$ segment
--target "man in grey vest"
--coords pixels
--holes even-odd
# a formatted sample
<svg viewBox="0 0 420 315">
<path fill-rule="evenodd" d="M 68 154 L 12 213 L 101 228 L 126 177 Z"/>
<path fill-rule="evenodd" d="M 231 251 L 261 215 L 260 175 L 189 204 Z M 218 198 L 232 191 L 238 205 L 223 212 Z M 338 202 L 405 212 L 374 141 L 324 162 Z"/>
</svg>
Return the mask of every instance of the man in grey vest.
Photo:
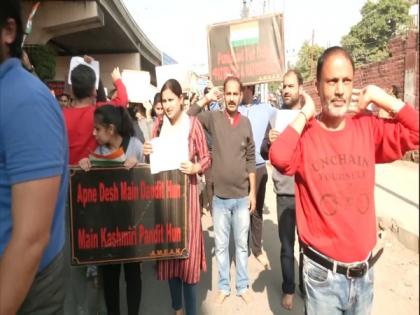
<svg viewBox="0 0 420 315">
<path fill-rule="evenodd" d="M 294 271 L 294 255 L 295 233 L 296 224 L 295 207 L 294 177 L 283 175 L 273 168 L 272 173 L 272 177 L 274 185 L 274 190 L 276 194 L 278 223 L 278 232 L 281 245 L 281 257 L 280 259 L 283 279 L 282 288 L 283 293 L 281 305 L 286 309 L 291 310 L 293 306 L 293 299 L 295 290 Z M 301 97 L 303 80 L 301 74 L 296 70 L 288 70 L 283 77 L 283 87 L 282 91 L 283 101 L 283 109 L 294 110 L 300 110 L 303 105 L 301 101 L 303 98 Z M 264 159 L 268 159 L 268 153 L 270 145 L 278 136 L 279 130 L 271 129 L 269 124 L 266 131 L 266 135 L 261 146 L 261 154 Z"/>
</svg>

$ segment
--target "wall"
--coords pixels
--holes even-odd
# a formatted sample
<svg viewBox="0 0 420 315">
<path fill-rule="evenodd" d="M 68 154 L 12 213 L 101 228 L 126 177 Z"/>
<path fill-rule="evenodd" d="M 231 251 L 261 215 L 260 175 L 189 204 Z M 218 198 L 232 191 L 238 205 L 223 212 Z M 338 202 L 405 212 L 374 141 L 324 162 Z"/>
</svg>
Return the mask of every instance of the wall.
<svg viewBox="0 0 420 315">
<path fill-rule="evenodd" d="M 418 52 L 419 42 L 417 31 L 411 31 L 406 35 L 393 38 L 389 42 L 390 57 L 384 61 L 372 63 L 358 67 L 355 72 L 354 81 L 354 86 L 359 88 L 370 84 L 374 84 L 386 89 L 394 85 L 398 86 L 400 98 L 414 105 L 417 110 L 419 109 L 419 56 Z M 315 85 L 315 80 L 304 83 L 304 88 L 313 98 L 318 110 L 320 107 L 320 102 Z"/>
</svg>

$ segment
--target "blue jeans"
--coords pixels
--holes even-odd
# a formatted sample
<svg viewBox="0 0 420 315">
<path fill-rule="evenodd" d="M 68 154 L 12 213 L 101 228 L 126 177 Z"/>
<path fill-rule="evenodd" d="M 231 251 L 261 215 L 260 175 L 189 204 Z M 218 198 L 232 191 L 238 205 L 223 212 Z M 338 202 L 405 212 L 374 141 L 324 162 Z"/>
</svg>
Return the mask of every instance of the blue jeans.
<svg viewBox="0 0 420 315">
<path fill-rule="evenodd" d="M 183 301 L 184 299 L 185 311 L 186 315 L 197 315 L 197 283 L 193 284 L 189 284 L 183 281 L 179 278 L 169 279 L 168 283 L 170 290 L 172 303 L 172 307 L 175 311 L 179 310 L 183 308 Z"/>
<path fill-rule="evenodd" d="M 237 295 L 243 294 L 248 288 L 248 235 L 250 223 L 250 216 L 248 206 L 248 197 L 236 199 L 225 199 L 213 196 L 213 220 L 215 236 L 215 253 L 218 269 L 219 277 L 218 288 L 223 294 L 230 295 L 230 272 L 229 249 L 230 228 L 233 228 L 236 258 L 236 289 Z"/>
<path fill-rule="evenodd" d="M 363 277 L 349 279 L 344 275 L 333 272 L 321 266 L 304 255 L 303 262 L 303 277 L 306 294 L 305 299 L 305 307 L 307 315 L 369 315 L 371 311 L 373 298 L 373 281 L 374 276 L 372 267 Z"/>
</svg>

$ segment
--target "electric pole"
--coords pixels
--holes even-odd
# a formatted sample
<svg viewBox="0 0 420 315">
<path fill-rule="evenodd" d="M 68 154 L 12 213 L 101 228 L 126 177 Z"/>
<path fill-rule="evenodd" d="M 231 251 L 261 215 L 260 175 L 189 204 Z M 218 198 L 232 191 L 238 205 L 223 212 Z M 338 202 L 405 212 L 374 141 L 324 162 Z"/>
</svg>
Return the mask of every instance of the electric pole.
<svg viewBox="0 0 420 315">
<path fill-rule="evenodd" d="M 310 78 L 313 78 L 314 76 L 314 43 L 314 28 L 312 32 L 312 37 L 310 51 Z"/>
<path fill-rule="evenodd" d="M 241 18 L 247 18 L 249 15 L 249 9 L 247 5 L 247 1 L 245 0 L 243 0 L 243 6 L 241 10 L 241 13 L 240 14 Z"/>
</svg>

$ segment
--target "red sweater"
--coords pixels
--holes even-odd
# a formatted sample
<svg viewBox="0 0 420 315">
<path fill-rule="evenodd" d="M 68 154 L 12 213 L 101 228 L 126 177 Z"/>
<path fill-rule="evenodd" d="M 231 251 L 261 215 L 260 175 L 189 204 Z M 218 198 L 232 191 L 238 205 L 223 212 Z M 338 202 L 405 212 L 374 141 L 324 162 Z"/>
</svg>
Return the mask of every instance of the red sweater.
<svg viewBox="0 0 420 315">
<path fill-rule="evenodd" d="M 400 159 L 407 150 L 418 148 L 419 140 L 419 113 L 410 106 L 406 104 L 398 114 L 395 120 L 383 120 L 373 116 L 359 115 L 346 118 L 346 124 L 343 130 L 333 132 L 323 129 L 315 119 L 311 120 L 304 129 L 301 136 L 289 125 L 270 147 L 269 157 L 272 165 L 282 173 L 288 175 L 295 174 L 296 212 L 298 233 L 302 241 L 330 258 L 343 262 L 354 262 L 366 259 L 376 242 L 376 219 L 374 205 L 375 163 L 384 163 Z"/>
<path fill-rule="evenodd" d="M 69 165 L 77 165 L 81 158 L 87 157 L 94 152 L 97 146 L 96 140 L 93 135 L 94 112 L 97 107 L 105 104 L 109 104 L 126 107 L 128 103 L 128 98 L 125 86 L 121 80 L 118 80 L 114 83 L 117 90 L 117 97 L 108 102 L 101 102 L 83 107 L 74 107 L 64 108 L 63 112 L 67 129 L 69 146 Z"/>
</svg>

